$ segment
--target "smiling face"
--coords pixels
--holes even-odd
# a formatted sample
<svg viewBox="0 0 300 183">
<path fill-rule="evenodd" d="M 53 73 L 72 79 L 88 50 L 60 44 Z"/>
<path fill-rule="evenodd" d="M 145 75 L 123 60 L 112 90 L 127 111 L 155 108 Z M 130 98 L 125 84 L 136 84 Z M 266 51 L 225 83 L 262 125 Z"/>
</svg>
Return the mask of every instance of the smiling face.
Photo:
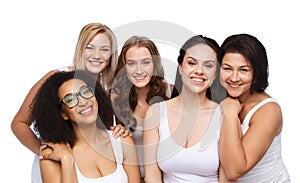
<svg viewBox="0 0 300 183">
<path fill-rule="evenodd" d="M 146 87 L 149 83 L 153 74 L 154 68 L 154 66 L 151 54 L 149 50 L 145 47 L 139 47 L 135 46 L 128 49 L 125 56 L 126 60 L 126 68 L 128 79 L 133 83 L 135 87 L 139 88 Z"/>
<path fill-rule="evenodd" d="M 222 61 L 220 73 L 220 81 L 223 86 L 224 86 L 228 93 L 231 97 L 242 97 L 246 95 L 250 94 L 250 90 L 253 78 L 253 70 L 251 66 L 250 62 L 247 61 L 244 56 L 238 53 L 226 53 L 223 58 Z"/>
<path fill-rule="evenodd" d="M 180 73 L 182 77 L 183 87 L 192 91 L 196 93 L 205 92 L 207 88 L 209 88 L 213 82 L 214 81 L 217 67 L 217 56 L 215 51 L 208 46 L 204 44 L 197 44 L 187 49 L 182 63 L 179 68 L 180 69 Z"/>
<path fill-rule="evenodd" d="M 84 56 L 85 67 L 90 73 L 94 74 L 98 74 L 104 70 L 107 66 L 109 63 L 111 55 L 111 44 L 109 38 L 103 33 L 97 33 L 93 38 L 86 47 L 85 51 L 83 56 Z"/>
<path fill-rule="evenodd" d="M 80 124 L 96 124 L 96 121 L 98 113 L 98 104 L 96 99 L 94 95 L 92 98 L 86 99 L 79 95 L 80 96 L 77 95 L 78 100 L 78 104 L 72 108 L 68 108 L 65 104 L 62 104 L 62 117 L 66 120 L 68 119 L 75 123 Z M 82 88 L 87 85 L 82 80 L 76 79 L 71 79 L 62 84 L 59 88 L 58 92 L 58 96 L 62 102 L 64 97 L 68 95 L 69 94 L 77 93 L 82 90 Z"/>
</svg>

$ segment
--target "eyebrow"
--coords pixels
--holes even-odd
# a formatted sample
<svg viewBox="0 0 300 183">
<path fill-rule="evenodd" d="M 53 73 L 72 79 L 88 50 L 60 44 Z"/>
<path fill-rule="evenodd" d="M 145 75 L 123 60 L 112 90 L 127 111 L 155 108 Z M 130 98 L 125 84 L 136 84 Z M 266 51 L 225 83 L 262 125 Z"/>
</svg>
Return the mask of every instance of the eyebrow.
<svg viewBox="0 0 300 183">
<path fill-rule="evenodd" d="M 187 56 L 189 57 L 186 57 L 186 59 L 192 59 L 196 61 L 203 62 L 216 62 L 216 60 L 205 60 L 201 61 L 191 56 Z"/>
<path fill-rule="evenodd" d="M 102 48 L 110 48 L 110 46 L 106 45 L 102 46 L 100 47 Z M 91 46 L 95 47 L 96 46 L 90 43 L 88 43 L 87 46 Z"/>
<path fill-rule="evenodd" d="M 246 67 L 251 68 L 251 66 L 249 65 L 243 65 L 238 68 L 245 68 Z M 221 65 L 224 66 L 224 65 L 230 67 L 232 67 L 230 64 L 224 63 Z"/>
<path fill-rule="evenodd" d="M 128 62 L 136 62 L 140 60 L 141 61 L 149 61 L 147 60 L 151 61 L 152 59 L 152 57 L 151 56 L 147 57 L 149 56 L 145 57 L 141 59 L 136 60 L 132 59 L 129 59 L 125 61 Z"/>
</svg>

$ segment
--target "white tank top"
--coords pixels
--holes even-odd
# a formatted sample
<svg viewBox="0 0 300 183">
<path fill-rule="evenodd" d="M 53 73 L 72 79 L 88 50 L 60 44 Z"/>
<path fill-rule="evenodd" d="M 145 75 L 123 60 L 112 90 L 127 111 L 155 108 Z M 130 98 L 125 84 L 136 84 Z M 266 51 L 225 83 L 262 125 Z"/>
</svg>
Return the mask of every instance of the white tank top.
<svg viewBox="0 0 300 183">
<path fill-rule="evenodd" d="M 253 182 L 257 182 L 262 183 L 260 182 L 271 183 L 275 182 L 278 183 L 286 183 L 290 182 L 290 180 L 288 172 L 283 162 L 281 155 L 281 133 L 274 138 L 272 143 L 266 153 L 260 161 L 245 175 L 238 180 L 238 182 L 246 183 L 247 182 L 251 183 Z M 243 135 L 246 135 L 245 134 L 249 128 L 249 124 L 250 120 L 253 115 L 260 107 L 269 102 L 273 102 L 277 103 L 275 99 L 271 98 L 267 98 L 259 103 L 250 110 L 246 116 L 241 126 L 242 128 Z"/>
<path fill-rule="evenodd" d="M 219 106 L 216 108 L 212 117 L 209 125 L 202 140 L 195 145 L 191 147 L 187 148 L 183 148 L 175 143 L 170 136 L 168 122 L 166 105 L 165 102 L 160 102 L 160 124 L 159 129 L 160 141 L 158 147 L 158 151 L 157 158 L 158 164 L 163 173 L 164 183 L 172 183 L 176 182 L 185 183 L 190 183 L 209 182 L 218 183 L 218 171 L 219 165 L 218 146 L 220 134 L 221 111 Z"/>
<path fill-rule="evenodd" d="M 120 138 L 115 139 L 112 135 L 112 131 L 108 131 L 107 129 L 108 134 L 109 134 L 113 149 L 116 161 L 117 161 L 117 167 L 115 171 L 111 174 L 103 177 L 95 178 L 88 178 L 81 174 L 81 173 L 76 164 L 75 162 L 75 164 L 77 177 L 79 183 L 126 183 L 128 182 L 128 178 L 126 173 L 124 169 L 122 164 L 123 160 L 123 152 L 122 150 Z"/>
</svg>

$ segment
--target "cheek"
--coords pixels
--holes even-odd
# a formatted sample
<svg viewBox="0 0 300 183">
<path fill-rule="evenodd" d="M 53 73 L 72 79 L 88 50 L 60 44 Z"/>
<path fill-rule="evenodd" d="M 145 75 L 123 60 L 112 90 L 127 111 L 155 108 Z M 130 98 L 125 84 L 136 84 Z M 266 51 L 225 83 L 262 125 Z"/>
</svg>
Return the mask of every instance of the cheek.
<svg viewBox="0 0 300 183">
<path fill-rule="evenodd" d="M 152 76 L 154 72 L 154 66 L 152 65 L 148 67 L 147 66 L 146 71 L 147 73 Z"/>
<path fill-rule="evenodd" d="M 134 73 L 136 69 L 134 67 L 130 67 L 126 66 L 126 73 L 128 77 L 129 77 L 134 74 Z"/>
<path fill-rule="evenodd" d="M 111 55 L 111 53 L 107 52 L 108 53 L 104 53 L 103 56 L 104 60 L 106 61 L 110 61 Z"/>
</svg>

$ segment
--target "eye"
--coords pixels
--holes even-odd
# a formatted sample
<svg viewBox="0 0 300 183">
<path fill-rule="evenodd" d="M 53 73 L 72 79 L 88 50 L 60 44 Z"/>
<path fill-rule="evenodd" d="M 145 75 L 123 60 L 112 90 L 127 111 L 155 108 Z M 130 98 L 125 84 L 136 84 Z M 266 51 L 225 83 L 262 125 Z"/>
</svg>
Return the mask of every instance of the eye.
<svg viewBox="0 0 300 183">
<path fill-rule="evenodd" d="M 65 103 L 70 103 L 76 100 L 77 100 L 75 95 L 71 94 L 68 95 L 63 99 Z"/>
<path fill-rule="evenodd" d="M 129 67 L 132 67 L 136 65 L 136 62 L 132 61 L 128 61 L 127 64 Z"/>
<path fill-rule="evenodd" d="M 102 48 L 101 51 L 104 52 L 110 52 L 110 49 L 106 48 Z"/>
<path fill-rule="evenodd" d="M 188 60 L 188 65 L 193 66 L 197 65 L 197 62 L 192 60 Z"/>
<path fill-rule="evenodd" d="M 143 65 L 149 65 L 151 62 L 148 60 L 147 60 L 143 62 Z"/>
<path fill-rule="evenodd" d="M 214 64 L 210 63 L 205 63 L 204 66 L 205 68 L 210 69 L 214 67 Z"/>
<path fill-rule="evenodd" d="M 248 69 L 240 69 L 240 72 L 242 73 L 246 73 L 250 70 Z"/>
<path fill-rule="evenodd" d="M 221 68 L 226 71 L 230 71 L 233 70 L 229 67 L 225 66 Z"/>
<path fill-rule="evenodd" d="M 81 94 L 84 95 L 91 93 L 91 91 L 87 86 L 85 89 L 84 87 L 81 91 Z"/>
<path fill-rule="evenodd" d="M 91 46 L 87 46 L 86 49 L 91 50 L 94 48 Z"/>
</svg>

